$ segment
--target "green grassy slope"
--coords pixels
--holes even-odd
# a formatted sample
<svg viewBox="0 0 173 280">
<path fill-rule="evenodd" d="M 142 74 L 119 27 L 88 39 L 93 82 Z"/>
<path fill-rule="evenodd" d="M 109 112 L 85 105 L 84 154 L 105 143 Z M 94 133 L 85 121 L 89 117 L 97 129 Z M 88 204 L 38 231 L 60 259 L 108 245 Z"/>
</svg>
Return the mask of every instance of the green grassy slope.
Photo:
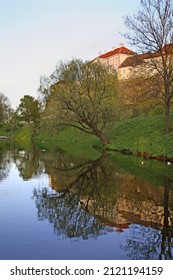
<svg viewBox="0 0 173 280">
<path fill-rule="evenodd" d="M 111 143 L 106 147 L 109 149 L 128 149 L 135 153 L 138 151 L 143 153 L 147 153 L 151 155 L 173 157 L 173 132 L 166 135 L 164 132 L 164 116 L 144 116 L 127 120 L 129 121 L 116 123 L 115 124 L 109 136 Z M 81 153 L 86 153 L 87 149 L 96 146 L 102 146 L 98 138 L 94 136 L 88 135 L 72 127 L 65 128 L 60 131 L 53 132 L 48 128 L 43 128 L 38 130 L 35 138 L 38 145 L 42 148 L 46 147 L 51 149 L 54 148 L 59 147 L 71 153 L 75 153 L 75 150 L 81 149 Z M 31 138 L 31 134 L 32 128 L 26 125 L 12 132 L 6 133 L 0 129 L 0 135 L 10 135 L 17 139 L 23 141 L 27 141 Z M 173 115 L 172 117 L 172 124 L 173 122 Z"/>
<path fill-rule="evenodd" d="M 164 129 L 164 116 L 146 116 L 144 117 L 140 117 L 129 120 L 123 123 L 119 123 L 115 125 L 112 131 L 111 136 L 111 144 L 107 147 L 114 149 L 129 149 L 134 153 L 138 151 L 142 152 L 146 152 L 150 154 L 157 155 L 164 155 L 169 157 L 173 157 L 173 132 L 172 132 L 165 136 Z"/>
</svg>

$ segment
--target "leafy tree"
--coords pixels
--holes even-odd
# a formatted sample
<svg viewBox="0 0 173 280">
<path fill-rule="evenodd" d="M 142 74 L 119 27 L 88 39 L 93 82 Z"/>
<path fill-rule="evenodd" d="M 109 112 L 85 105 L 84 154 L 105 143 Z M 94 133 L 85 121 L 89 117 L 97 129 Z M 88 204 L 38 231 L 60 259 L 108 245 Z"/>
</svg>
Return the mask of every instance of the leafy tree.
<svg viewBox="0 0 173 280">
<path fill-rule="evenodd" d="M 32 123 L 37 123 L 38 119 L 39 121 L 40 113 L 40 105 L 38 100 L 33 97 L 29 95 L 24 95 L 24 97 L 20 99 L 20 103 L 16 111 L 16 116 L 17 114 L 18 119 L 20 122 L 29 123 L 34 122 Z"/>
<path fill-rule="evenodd" d="M 1 126 L 8 122 L 10 118 L 12 110 L 10 104 L 8 97 L 7 97 L 2 93 L 0 93 L 0 126 Z"/>
<path fill-rule="evenodd" d="M 151 53 L 152 59 L 145 60 L 146 67 L 149 67 L 149 71 L 158 82 L 158 94 L 160 101 L 164 104 L 165 124 L 165 132 L 168 133 L 171 131 L 171 122 L 170 115 L 173 96 L 173 0 L 141 0 L 141 8 L 136 15 L 131 16 L 133 17 L 127 16 L 125 19 L 125 24 L 132 32 L 124 35 L 133 46 L 137 46 L 138 50 L 145 53 Z"/>
<path fill-rule="evenodd" d="M 100 138 L 103 144 L 108 144 L 109 140 L 106 134 L 107 129 L 109 129 L 115 118 L 116 97 L 117 87 L 117 81 L 115 73 L 113 73 L 106 67 L 96 63 L 85 63 L 80 60 L 73 60 L 68 63 L 61 63 L 60 65 L 48 80 L 45 77 L 41 79 L 40 91 L 48 96 L 47 105 L 48 119 L 53 115 L 56 120 L 56 125 L 67 125 L 75 127 L 88 134 L 95 135 Z M 47 86 L 48 82 L 50 86 Z"/>
</svg>

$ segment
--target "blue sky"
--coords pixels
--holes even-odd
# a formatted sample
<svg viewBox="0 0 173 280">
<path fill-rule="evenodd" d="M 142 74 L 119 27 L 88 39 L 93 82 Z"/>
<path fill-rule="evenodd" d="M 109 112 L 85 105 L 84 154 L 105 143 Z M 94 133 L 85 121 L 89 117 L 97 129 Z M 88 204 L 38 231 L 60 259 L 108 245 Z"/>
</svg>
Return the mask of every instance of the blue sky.
<svg viewBox="0 0 173 280">
<path fill-rule="evenodd" d="M 51 74 L 59 60 L 66 61 L 75 58 L 80 58 L 84 60 L 89 60 L 95 58 L 99 54 L 112 49 L 112 46 L 117 46 L 121 43 L 127 44 L 124 38 L 119 33 L 125 31 L 123 20 L 123 16 L 134 13 L 140 8 L 140 0 L 0 0 L 0 36 L 1 40 L 0 47 L 0 92 L 3 92 L 9 98 L 13 108 L 19 105 L 20 99 L 26 94 L 32 95 L 38 98 L 38 91 L 40 76 Z"/>
</svg>

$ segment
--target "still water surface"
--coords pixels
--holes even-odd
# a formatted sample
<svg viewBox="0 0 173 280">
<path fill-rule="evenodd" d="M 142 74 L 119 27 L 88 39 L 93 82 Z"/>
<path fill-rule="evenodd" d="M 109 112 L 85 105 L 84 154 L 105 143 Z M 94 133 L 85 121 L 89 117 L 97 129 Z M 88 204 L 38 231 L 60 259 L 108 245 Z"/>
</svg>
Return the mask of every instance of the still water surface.
<svg viewBox="0 0 173 280">
<path fill-rule="evenodd" d="M 73 155 L 57 150 L 52 153 L 38 149 L 34 146 L 26 150 L 6 142 L 0 141 L 0 148 L 0 259 L 89 259 L 143 259 L 147 260 L 162 259 L 172 259 L 173 253 L 173 166 L 166 166 L 166 164 L 149 161 L 142 162 L 139 158 L 116 155 L 99 154 L 92 151 L 84 153 L 85 157 L 79 153 Z"/>
</svg>

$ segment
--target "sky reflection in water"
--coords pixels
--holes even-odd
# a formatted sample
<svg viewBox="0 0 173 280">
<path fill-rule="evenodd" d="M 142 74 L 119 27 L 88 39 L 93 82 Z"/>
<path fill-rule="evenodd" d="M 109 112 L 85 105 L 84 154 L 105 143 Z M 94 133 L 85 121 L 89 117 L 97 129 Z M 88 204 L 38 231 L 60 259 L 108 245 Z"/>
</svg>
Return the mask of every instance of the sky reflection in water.
<svg viewBox="0 0 173 280">
<path fill-rule="evenodd" d="M 93 159 L 85 159 L 79 156 L 75 158 L 61 151 L 50 153 L 43 153 L 34 147 L 26 151 L 14 147 L 6 148 L 2 147 L 0 154 L 0 222 L 1 227 L 0 236 L 0 259 L 134 259 L 172 259 L 173 250 L 172 246 L 173 236 L 173 189 L 172 166 L 168 167 L 156 162 L 145 162 L 145 167 L 140 165 L 140 159 L 135 159 L 118 155 L 111 157 L 105 154 Z"/>
</svg>

